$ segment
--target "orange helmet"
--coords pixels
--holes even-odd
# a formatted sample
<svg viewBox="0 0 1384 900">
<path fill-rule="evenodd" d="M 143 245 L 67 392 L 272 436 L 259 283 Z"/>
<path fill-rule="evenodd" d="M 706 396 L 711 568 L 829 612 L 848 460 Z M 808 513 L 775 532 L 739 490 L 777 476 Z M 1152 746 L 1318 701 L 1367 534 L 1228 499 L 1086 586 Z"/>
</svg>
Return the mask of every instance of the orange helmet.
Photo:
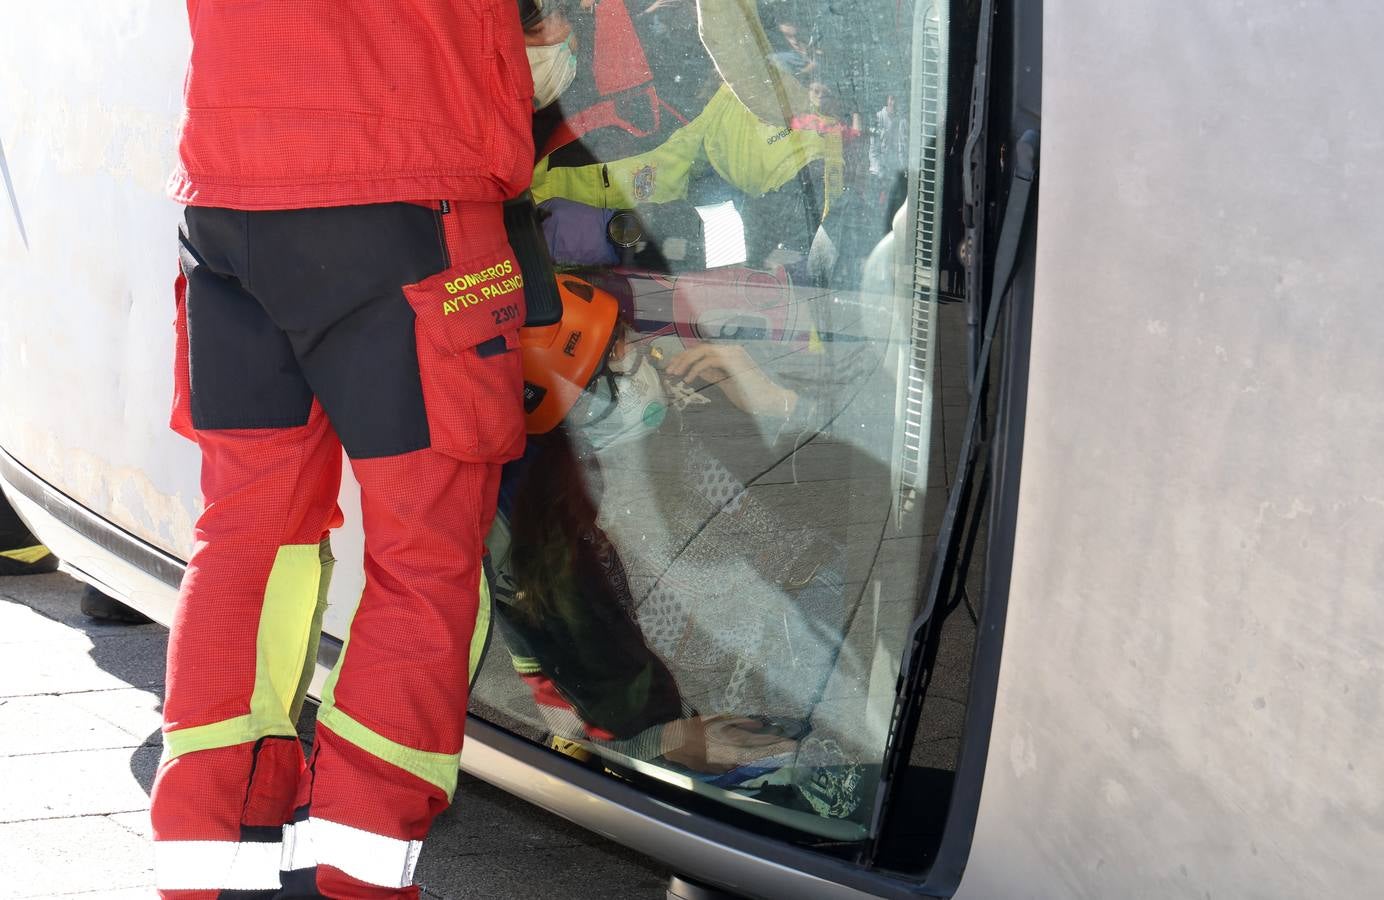
<svg viewBox="0 0 1384 900">
<path fill-rule="evenodd" d="M 532 435 L 548 432 L 559 424 L 598 374 L 610 350 L 619 315 L 619 303 L 615 297 L 574 276 L 561 274 L 556 279 L 562 306 L 562 320 L 550 325 L 522 328 L 519 333 L 524 379 L 524 399 L 527 432 Z"/>
</svg>

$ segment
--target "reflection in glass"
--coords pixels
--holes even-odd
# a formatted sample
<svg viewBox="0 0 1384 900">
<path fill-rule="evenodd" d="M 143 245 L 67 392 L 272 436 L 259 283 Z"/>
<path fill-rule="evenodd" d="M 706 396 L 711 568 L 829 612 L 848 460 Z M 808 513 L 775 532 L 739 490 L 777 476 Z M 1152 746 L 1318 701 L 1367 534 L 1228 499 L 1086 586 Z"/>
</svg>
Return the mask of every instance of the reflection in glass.
<svg viewBox="0 0 1384 900">
<path fill-rule="evenodd" d="M 508 668 L 491 653 L 477 688 L 475 711 L 613 770 L 651 776 L 813 835 L 848 841 L 865 837 L 888 731 L 904 632 L 914 615 L 927 531 L 928 458 L 900 450 L 936 441 L 928 409 L 909 405 L 914 380 L 929 379 L 936 266 L 931 256 L 946 83 L 943 7 L 861 1 L 825 7 L 782 0 L 645 0 L 543 5 L 544 17 L 529 30 L 530 54 L 555 101 L 536 112 L 534 189 L 564 300 L 564 322 L 524 336 L 532 434 L 525 456 L 506 467 L 486 566 Z M 559 44 L 578 60 L 574 78 L 550 63 Z"/>
</svg>

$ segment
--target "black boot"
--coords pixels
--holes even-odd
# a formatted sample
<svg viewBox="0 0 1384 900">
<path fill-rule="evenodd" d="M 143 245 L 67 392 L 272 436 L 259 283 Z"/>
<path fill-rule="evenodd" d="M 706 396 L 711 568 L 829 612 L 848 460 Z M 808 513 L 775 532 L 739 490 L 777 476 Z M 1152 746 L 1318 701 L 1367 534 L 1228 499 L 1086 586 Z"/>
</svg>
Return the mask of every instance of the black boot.
<svg viewBox="0 0 1384 900">
<path fill-rule="evenodd" d="M 146 624 L 152 621 L 149 617 L 100 591 L 91 585 L 87 585 L 84 590 L 80 602 L 81 611 L 90 618 L 104 622 L 135 625 Z"/>
<path fill-rule="evenodd" d="M 0 550 L 0 576 L 44 574 L 56 571 L 58 567 L 58 559 L 41 544 L 35 542 L 28 545 Z"/>
</svg>

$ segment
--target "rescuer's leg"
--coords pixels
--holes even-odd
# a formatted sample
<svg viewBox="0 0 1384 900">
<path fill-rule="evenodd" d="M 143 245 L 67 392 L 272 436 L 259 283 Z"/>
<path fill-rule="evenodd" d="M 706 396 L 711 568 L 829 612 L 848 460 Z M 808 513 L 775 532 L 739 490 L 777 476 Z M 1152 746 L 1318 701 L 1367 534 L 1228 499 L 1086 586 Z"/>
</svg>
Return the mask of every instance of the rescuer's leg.
<svg viewBox="0 0 1384 900">
<path fill-rule="evenodd" d="M 365 537 L 365 589 L 332 679 L 324 692 L 310 772 L 300 782 L 295 821 L 284 833 L 283 897 L 411 897 L 413 869 L 422 837 L 452 795 L 460 750 L 481 577 L 482 539 L 494 513 L 500 464 L 523 451 L 523 387 L 517 335 L 523 316 L 522 278 L 506 240 L 500 203 L 438 203 L 435 209 L 404 204 L 251 213 L 247 222 L 256 295 L 292 343 L 294 359 L 332 422 L 360 483 Z"/>
<path fill-rule="evenodd" d="M 373 898 L 417 897 L 412 873 L 433 818 L 449 805 L 456 783 L 471 672 L 479 660 L 472 647 L 481 579 L 482 540 L 494 513 L 500 465 L 463 462 L 429 449 L 394 457 L 352 461 L 362 488 L 362 508 L 366 534 L 366 585 L 340 659 L 324 691 L 310 769 L 302 787 L 296 822 L 285 834 L 285 896 Z"/>
<path fill-rule="evenodd" d="M 278 889 L 283 827 L 289 819 L 304 762 L 294 723 L 325 578 L 321 545 L 329 529 L 341 521 L 337 504 L 342 446 L 300 372 L 288 340 L 242 283 L 245 214 L 226 210 L 189 210 L 181 238 L 182 276 L 174 287 L 178 307 L 175 426 L 194 437 L 201 449 L 203 503 L 171 633 L 164 710 L 164 753 L 151 794 L 157 885 L 164 897 L 187 900 L 244 891 L 236 896 L 272 896 Z"/>
<path fill-rule="evenodd" d="M 289 820 L 303 762 L 294 716 L 301 703 L 305 661 L 316 642 L 317 610 L 326 579 L 320 550 L 323 537 L 335 515 L 341 456 L 339 445 L 320 409 L 315 408 L 307 426 L 299 428 L 202 432 L 204 509 L 197 526 L 197 542 L 183 582 L 169 644 L 163 755 L 151 798 L 159 885 L 165 897 L 215 897 L 220 890 L 267 890 L 270 897 L 278 887 L 283 825 Z"/>
</svg>

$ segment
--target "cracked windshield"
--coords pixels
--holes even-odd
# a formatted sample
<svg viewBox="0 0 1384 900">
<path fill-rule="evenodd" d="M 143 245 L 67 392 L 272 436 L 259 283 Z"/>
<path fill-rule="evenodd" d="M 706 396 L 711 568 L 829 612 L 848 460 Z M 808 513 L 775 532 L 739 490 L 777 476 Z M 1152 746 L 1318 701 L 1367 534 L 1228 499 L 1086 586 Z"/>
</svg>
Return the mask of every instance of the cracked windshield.
<svg viewBox="0 0 1384 900">
<path fill-rule="evenodd" d="M 889 730 L 898 668 L 929 548 L 922 511 L 934 459 L 932 377 L 938 155 L 946 106 L 946 6 L 877 0 L 837 3 L 737 0 L 569 1 L 528 8 L 525 37 L 536 90 L 534 197 L 560 289 L 564 319 L 524 337 L 529 450 L 504 470 L 499 515 L 487 542 L 492 634 L 471 711 L 620 778 L 661 780 L 815 838 L 854 840 L 867 834 Z"/>
</svg>

